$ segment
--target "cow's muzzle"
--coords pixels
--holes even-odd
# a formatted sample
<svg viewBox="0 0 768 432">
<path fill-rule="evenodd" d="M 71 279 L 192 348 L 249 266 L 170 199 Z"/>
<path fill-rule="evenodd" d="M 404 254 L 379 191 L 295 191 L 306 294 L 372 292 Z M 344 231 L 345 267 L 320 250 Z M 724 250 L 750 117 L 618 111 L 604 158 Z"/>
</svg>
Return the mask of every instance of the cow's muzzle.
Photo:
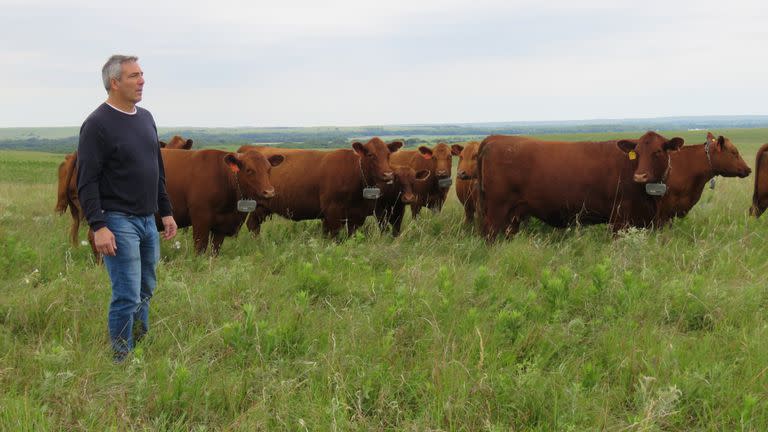
<svg viewBox="0 0 768 432">
<path fill-rule="evenodd" d="M 275 190 L 274 188 L 270 188 L 262 191 L 261 194 L 262 198 L 266 199 L 270 199 L 274 197 L 276 195 Z"/>
<path fill-rule="evenodd" d="M 633 178 L 633 180 L 637 183 L 647 183 L 649 180 L 649 175 L 646 173 L 641 173 L 639 174 L 635 174 Z"/>
<path fill-rule="evenodd" d="M 416 198 L 417 197 L 413 194 L 412 193 L 408 194 L 403 194 L 401 198 L 401 201 L 404 203 L 409 204 L 414 202 Z"/>
</svg>

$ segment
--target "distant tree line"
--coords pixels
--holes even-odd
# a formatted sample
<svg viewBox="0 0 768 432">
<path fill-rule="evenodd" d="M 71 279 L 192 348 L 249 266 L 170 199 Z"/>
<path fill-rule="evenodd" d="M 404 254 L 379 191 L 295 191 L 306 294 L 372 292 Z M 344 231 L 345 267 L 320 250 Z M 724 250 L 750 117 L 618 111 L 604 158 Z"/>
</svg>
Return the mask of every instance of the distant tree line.
<svg viewBox="0 0 768 432">
<path fill-rule="evenodd" d="M 634 119 L 611 121 L 503 123 L 385 126 L 354 127 L 266 128 L 232 129 L 181 128 L 176 130 L 165 129 L 159 138 L 166 140 L 175 135 L 193 139 L 195 148 L 234 146 L 246 144 L 263 144 L 278 145 L 290 148 L 316 148 L 327 149 L 347 147 L 352 139 L 366 139 L 373 136 L 378 136 L 385 140 L 406 138 L 407 147 L 434 143 L 438 141 L 455 142 L 464 141 L 469 138 L 478 139 L 491 134 L 513 134 L 533 135 L 618 132 L 640 132 L 650 130 L 681 130 L 695 128 L 707 129 L 768 127 L 768 116 L 737 117 L 690 117 L 647 119 Z M 59 153 L 73 152 L 77 146 L 77 136 L 55 139 L 24 136 L 13 139 L 0 139 L 0 149 L 28 150 Z"/>
</svg>

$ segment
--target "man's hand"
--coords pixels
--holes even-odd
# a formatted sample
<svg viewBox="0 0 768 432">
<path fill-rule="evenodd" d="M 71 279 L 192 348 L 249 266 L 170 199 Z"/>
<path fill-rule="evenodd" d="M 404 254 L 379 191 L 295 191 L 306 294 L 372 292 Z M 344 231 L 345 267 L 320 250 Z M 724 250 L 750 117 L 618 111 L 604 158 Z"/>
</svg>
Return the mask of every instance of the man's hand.
<svg viewBox="0 0 768 432">
<path fill-rule="evenodd" d="M 162 235 L 163 240 L 170 240 L 176 235 L 177 231 L 177 225 L 173 217 L 174 216 L 166 216 L 162 217 L 162 221 L 164 228 Z"/>
<path fill-rule="evenodd" d="M 115 238 L 112 232 L 106 227 L 103 227 L 98 230 L 94 232 L 94 242 L 97 252 L 103 255 L 112 256 L 116 256 L 117 248 Z"/>
</svg>

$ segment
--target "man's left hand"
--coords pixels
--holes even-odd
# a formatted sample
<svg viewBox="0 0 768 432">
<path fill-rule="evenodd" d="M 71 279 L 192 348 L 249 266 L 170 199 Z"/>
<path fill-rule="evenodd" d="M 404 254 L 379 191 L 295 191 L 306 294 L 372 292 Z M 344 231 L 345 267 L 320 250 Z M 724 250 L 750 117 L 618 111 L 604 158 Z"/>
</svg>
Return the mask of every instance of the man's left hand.
<svg viewBox="0 0 768 432">
<path fill-rule="evenodd" d="M 162 217 L 162 221 L 164 228 L 162 235 L 163 240 L 170 240 L 176 235 L 177 231 L 177 225 L 173 217 L 174 216 L 166 216 Z"/>
</svg>

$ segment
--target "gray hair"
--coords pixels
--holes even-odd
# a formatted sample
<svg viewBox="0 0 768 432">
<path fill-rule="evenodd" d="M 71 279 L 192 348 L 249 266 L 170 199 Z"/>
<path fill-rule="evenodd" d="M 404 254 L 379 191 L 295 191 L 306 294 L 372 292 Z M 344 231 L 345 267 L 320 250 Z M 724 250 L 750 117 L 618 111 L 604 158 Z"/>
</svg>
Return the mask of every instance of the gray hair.
<svg viewBox="0 0 768 432">
<path fill-rule="evenodd" d="M 109 93 L 111 86 L 111 79 L 121 80 L 122 64 L 132 62 L 138 61 L 138 57 L 134 56 L 116 55 L 112 55 L 103 66 L 102 71 L 102 77 L 105 89 Z"/>
</svg>

